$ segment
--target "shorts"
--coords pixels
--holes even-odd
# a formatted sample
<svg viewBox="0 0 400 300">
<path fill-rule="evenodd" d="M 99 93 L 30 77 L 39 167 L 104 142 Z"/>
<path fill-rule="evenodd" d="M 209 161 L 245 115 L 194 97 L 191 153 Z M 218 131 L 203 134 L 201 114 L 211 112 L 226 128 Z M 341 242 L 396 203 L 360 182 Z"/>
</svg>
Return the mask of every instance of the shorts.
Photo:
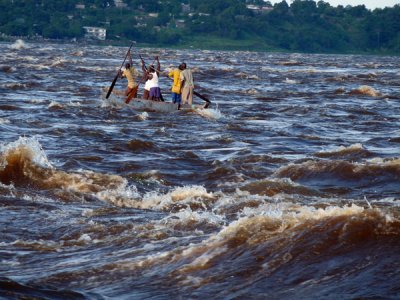
<svg viewBox="0 0 400 300">
<path fill-rule="evenodd" d="M 181 102 L 181 94 L 179 94 L 172 92 L 172 102 L 175 103 L 176 103 L 180 104 Z"/>
<path fill-rule="evenodd" d="M 149 97 L 152 98 L 160 98 L 161 96 L 160 88 L 158 87 L 152 87 L 154 88 L 150 88 Z"/>
</svg>

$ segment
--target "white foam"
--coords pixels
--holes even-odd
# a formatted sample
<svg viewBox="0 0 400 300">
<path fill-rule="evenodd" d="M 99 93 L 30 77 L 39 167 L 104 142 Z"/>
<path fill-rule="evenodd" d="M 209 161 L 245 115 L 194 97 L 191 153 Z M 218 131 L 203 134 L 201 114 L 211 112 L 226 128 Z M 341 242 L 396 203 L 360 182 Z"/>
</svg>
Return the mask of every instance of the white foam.
<svg viewBox="0 0 400 300">
<path fill-rule="evenodd" d="M 160 210 L 168 208 L 175 203 L 179 202 L 184 204 L 189 203 L 194 201 L 201 202 L 201 198 L 211 198 L 213 197 L 212 193 L 208 193 L 204 187 L 200 186 L 185 186 L 183 187 L 178 187 L 171 191 L 166 194 L 161 194 L 161 195 L 156 192 L 151 192 L 144 195 L 142 202 L 140 206 L 144 209 L 148 209 L 150 208 Z"/>
<path fill-rule="evenodd" d="M 65 59 L 61 58 L 56 58 L 51 64 L 50 66 L 53 67 L 55 67 L 63 64 L 67 62 Z"/>
<path fill-rule="evenodd" d="M 382 199 L 376 200 L 372 200 L 369 202 L 374 203 L 388 203 L 395 206 L 400 206 L 400 199 L 397 199 L 393 197 L 387 197 Z"/>
<path fill-rule="evenodd" d="M 290 84 L 296 84 L 299 83 L 295 80 L 291 80 L 293 79 L 286 78 L 285 81 L 285 83 Z"/>
<path fill-rule="evenodd" d="M 87 217 L 91 217 L 93 214 L 93 209 L 89 209 L 87 208 L 83 210 L 81 214 L 82 216 Z"/>
<path fill-rule="evenodd" d="M 78 241 L 81 241 L 87 243 L 93 240 L 91 238 L 88 234 L 83 234 L 79 237 Z"/>
<path fill-rule="evenodd" d="M 280 219 L 282 218 L 284 213 L 283 212 L 285 204 L 284 203 L 278 204 L 273 204 L 268 203 L 261 205 L 258 207 L 244 207 L 241 213 L 242 216 L 249 217 L 260 215 L 270 217 L 274 219 Z"/>
<path fill-rule="evenodd" d="M 31 98 L 30 103 L 32 103 L 36 104 L 45 102 L 45 100 L 41 99 L 32 99 Z"/>
<path fill-rule="evenodd" d="M 34 63 L 36 64 L 25 64 L 25 66 L 24 67 L 28 69 L 45 70 L 49 70 L 50 68 L 49 66 L 42 64 L 38 63 Z"/>
<path fill-rule="evenodd" d="M 400 166 L 400 158 L 390 159 L 386 160 L 382 158 L 376 157 L 377 158 L 372 158 L 368 160 L 367 161 L 368 164 L 383 166 Z"/>
<path fill-rule="evenodd" d="M 166 131 L 166 129 L 163 125 L 161 128 L 160 126 L 157 130 L 157 132 L 165 133 Z"/>
<path fill-rule="evenodd" d="M 74 56 L 83 56 L 84 52 L 81 50 L 77 50 L 79 51 L 72 52 L 71 55 Z"/>
<path fill-rule="evenodd" d="M 82 105 L 83 104 L 79 101 L 74 101 L 76 102 L 70 101 L 68 102 L 68 106 L 73 107 L 81 107 Z"/>
<path fill-rule="evenodd" d="M 65 107 L 61 104 L 55 101 L 51 101 L 51 102 L 48 106 L 48 108 L 63 108 Z"/>
<path fill-rule="evenodd" d="M 360 143 L 357 143 L 353 144 L 347 147 L 343 146 L 338 147 L 337 151 L 339 152 L 345 150 L 363 150 L 364 148 L 364 146 Z"/>
<path fill-rule="evenodd" d="M 96 193 L 95 196 L 102 200 L 113 204 L 117 206 L 123 207 L 127 207 L 142 208 L 141 201 L 139 202 L 140 196 L 135 185 L 128 185 L 127 180 L 114 174 L 115 179 L 119 179 L 120 183 L 116 188 L 103 190 Z"/>
<path fill-rule="evenodd" d="M 366 85 L 364 85 L 359 87 L 356 89 L 352 91 L 354 92 L 358 92 L 358 93 L 374 97 L 380 96 L 382 94 L 378 92 L 378 91 L 371 87 Z"/>
<path fill-rule="evenodd" d="M 142 112 L 142 113 L 137 115 L 137 118 L 142 121 L 147 120 L 149 116 L 150 115 L 146 112 Z"/>
<path fill-rule="evenodd" d="M 29 138 L 25 137 L 20 137 L 17 141 L 7 144 L 0 144 L 0 151 L 3 157 L 10 151 L 14 151 L 20 148 L 25 148 L 30 151 L 31 159 L 34 163 L 40 166 L 47 168 L 53 168 L 49 161 L 44 150 L 42 148 L 36 136 L 34 136 Z M 0 162 L 0 167 L 3 163 L 3 166 L 5 162 Z"/>
<path fill-rule="evenodd" d="M 249 89 L 244 92 L 247 94 L 255 95 L 260 93 L 259 92 L 257 89 L 253 88 Z"/>
<path fill-rule="evenodd" d="M 223 115 L 219 109 L 217 108 L 209 108 L 205 109 L 201 108 L 194 111 L 199 115 L 210 120 L 217 120 L 223 117 Z"/>
<path fill-rule="evenodd" d="M 13 89 L 23 89 L 27 88 L 27 85 L 23 83 L 7 83 L 5 84 L 1 84 L 0 86 L 4 88 Z"/>
<path fill-rule="evenodd" d="M 193 211 L 189 208 L 183 209 L 176 213 L 172 213 L 160 221 L 161 224 L 167 224 L 171 226 L 178 225 L 176 224 L 182 225 L 194 223 L 198 224 L 205 223 L 211 225 L 219 226 L 225 224 L 225 217 L 211 212 L 204 211 L 196 212 L 198 211 Z"/>
<path fill-rule="evenodd" d="M 27 201 L 35 202 L 40 203 L 53 203 L 55 202 L 54 198 L 48 198 L 41 195 L 23 195 L 22 198 L 23 199 Z"/>
<path fill-rule="evenodd" d="M 10 260 L 11 259 L 3 260 L 2 259 L 1 264 L 5 266 L 11 266 L 11 267 L 20 265 L 21 263 L 15 258 Z M 0 243 L 0 246 L 9 246 L 4 244 L 6 243 Z"/>
<path fill-rule="evenodd" d="M 9 46 L 10 49 L 19 50 L 27 48 L 25 42 L 23 40 L 19 39 L 17 39 L 13 44 Z"/>
<path fill-rule="evenodd" d="M 318 153 L 338 153 L 346 151 L 352 151 L 363 150 L 365 149 L 363 145 L 360 143 L 356 143 L 347 147 L 345 146 L 340 146 L 330 151 L 325 152 L 323 151 Z"/>
</svg>

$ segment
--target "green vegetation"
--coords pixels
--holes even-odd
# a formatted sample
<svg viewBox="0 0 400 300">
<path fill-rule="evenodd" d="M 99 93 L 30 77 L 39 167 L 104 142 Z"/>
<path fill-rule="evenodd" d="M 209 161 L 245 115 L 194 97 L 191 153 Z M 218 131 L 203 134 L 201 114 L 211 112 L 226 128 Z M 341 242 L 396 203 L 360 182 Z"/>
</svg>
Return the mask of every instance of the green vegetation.
<svg viewBox="0 0 400 300">
<path fill-rule="evenodd" d="M 400 4 L 390 8 L 369 10 L 362 6 L 333 7 L 324 1 L 296 0 L 290 5 L 284 1 L 275 5 L 261 0 L 161 0 L 157 1 L 141 0 L 81 0 L 0 0 L 0 32 L 4 38 L 8 36 L 34 38 L 86 40 L 84 26 L 101 27 L 107 29 L 107 39 L 105 43 L 125 43 L 129 40 L 134 40 L 144 45 L 239 50 L 276 50 L 305 52 L 368 53 L 381 53 L 400 54 Z"/>
</svg>

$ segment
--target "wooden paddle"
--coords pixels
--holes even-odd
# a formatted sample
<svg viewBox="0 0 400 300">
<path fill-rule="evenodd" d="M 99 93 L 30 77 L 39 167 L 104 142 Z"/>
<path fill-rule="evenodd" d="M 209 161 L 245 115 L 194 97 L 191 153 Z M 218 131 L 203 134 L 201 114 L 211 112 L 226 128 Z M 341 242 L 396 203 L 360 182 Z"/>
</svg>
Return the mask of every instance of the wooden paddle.
<svg viewBox="0 0 400 300">
<path fill-rule="evenodd" d="M 206 105 L 205 103 L 204 108 L 208 108 L 211 103 L 211 101 L 203 95 L 202 95 L 195 91 L 193 91 L 194 95 L 195 95 L 205 101 L 206 101 Z"/>
<path fill-rule="evenodd" d="M 143 79 L 147 78 L 147 76 L 148 75 L 144 74 L 139 82 L 132 90 L 128 95 L 125 101 L 126 104 L 128 104 L 131 100 L 137 96 L 137 94 L 139 86 L 143 81 Z"/>
<path fill-rule="evenodd" d="M 110 86 L 106 96 L 106 99 L 108 99 L 115 85 L 117 80 L 120 75 L 121 68 L 122 68 L 128 55 L 129 54 L 132 47 L 134 43 L 133 41 L 130 46 L 128 51 L 127 52 L 123 61 L 115 77 Z"/>
<path fill-rule="evenodd" d="M 132 99 L 137 97 L 138 87 L 139 87 L 137 84 L 137 86 L 133 88 L 129 94 L 128 94 L 126 99 L 125 102 L 127 105 L 131 100 Z"/>
</svg>

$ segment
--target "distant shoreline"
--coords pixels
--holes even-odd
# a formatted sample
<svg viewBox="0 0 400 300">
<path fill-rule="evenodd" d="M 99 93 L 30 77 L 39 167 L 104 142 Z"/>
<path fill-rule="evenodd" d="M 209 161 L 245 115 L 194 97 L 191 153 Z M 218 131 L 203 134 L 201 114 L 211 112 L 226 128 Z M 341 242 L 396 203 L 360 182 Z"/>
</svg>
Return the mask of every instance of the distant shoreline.
<svg viewBox="0 0 400 300">
<path fill-rule="evenodd" d="M 255 47 L 248 49 L 257 41 L 249 40 L 240 41 L 240 43 L 245 43 L 245 46 L 238 46 L 238 41 L 228 39 L 224 40 L 225 42 L 215 43 L 214 39 L 210 39 L 208 44 L 204 43 L 204 37 L 200 37 L 191 43 L 187 42 L 182 43 L 178 46 L 158 44 L 136 43 L 136 47 L 143 48 L 159 48 L 181 50 L 199 50 L 220 51 L 235 52 L 233 51 L 275 53 L 283 53 L 292 54 L 296 53 L 309 54 L 325 54 L 348 55 L 365 55 L 388 56 L 393 56 L 398 57 L 400 54 L 387 51 L 367 51 L 363 52 L 359 51 L 353 51 L 341 52 L 333 51 L 317 52 L 295 51 L 290 51 L 286 49 L 277 49 L 269 47 Z M 98 40 L 80 39 L 73 40 L 69 39 L 51 39 L 38 37 L 18 36 L 19 37 L 2 35 L 0 38 L 0 43 L 14 43 L 18 40 L 28 43 L 39 43 L 43 42 L 57 44 L 71 44 L 71 43 L 82 46 L 116 46 L 121 47 L 128 46 L 133 41 L 127 40 L 108 40 L 102 41 Z M 208 47 L 203 45 L 209 45 Z"/>
</svg>

